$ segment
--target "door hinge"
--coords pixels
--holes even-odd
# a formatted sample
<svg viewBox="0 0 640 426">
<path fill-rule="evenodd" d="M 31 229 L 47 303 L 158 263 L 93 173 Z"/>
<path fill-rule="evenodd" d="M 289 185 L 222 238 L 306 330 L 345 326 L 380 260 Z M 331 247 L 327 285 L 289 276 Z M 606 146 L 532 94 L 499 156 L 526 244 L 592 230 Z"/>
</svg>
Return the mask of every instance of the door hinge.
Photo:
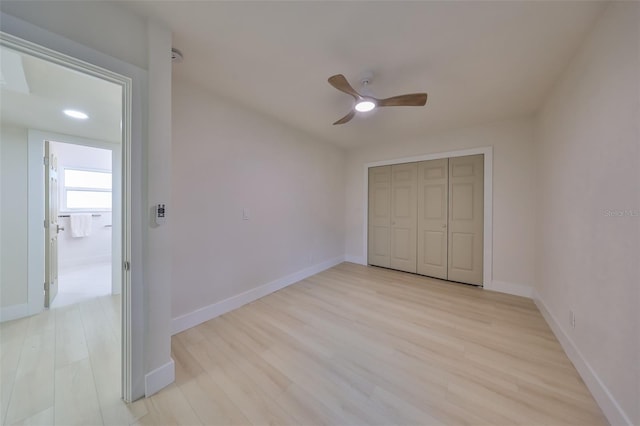
<svg viewBox="0 0 640 426">
<path fill-rule="evenodd" d="M 130 269 L 130 263 L 129 261 L 125 261 L 124 260 L 123 265 L 125 271 L 129 271 Z"/>
</svg>

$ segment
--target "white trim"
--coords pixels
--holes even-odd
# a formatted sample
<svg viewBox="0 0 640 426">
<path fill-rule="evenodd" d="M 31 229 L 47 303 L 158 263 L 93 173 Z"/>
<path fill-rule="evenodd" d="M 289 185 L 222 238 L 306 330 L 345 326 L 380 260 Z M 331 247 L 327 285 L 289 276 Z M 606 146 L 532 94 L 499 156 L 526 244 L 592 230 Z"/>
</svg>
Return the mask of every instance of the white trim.
<svg viewBox="0 0 640 426">
<path fill-rule="evenodd" d="M 492 283 L 492 276 L 493 254 L 492 248 L 493 238 L 492 213 L 493 205 L 493 146 L 468 149 L 405 157 L 368 163 L 364 164 L 364 173 L 363 240 L 364 265 L 368 256 L 368 169 L 372 167 L 440 159 L 482 154 L 484 155 L 484 204 L 483 273 L 483 285 L 485 289 L 493 290 Z"/>
<path fill-rule="evenodd" d="M 522 284 L 512 283 L 500 281 L 493 280 L 490 286 L 483 287 L 488 290 L 509 294 L 528 298 L 532 298 L 533 292 L 533 287 Z"/>
<path fill-rule="evenodd" d="M 533 294 L 534 302 L 540 311 L 569 358 L 575 367 L 605 415 L 610 424 L 615 425 L 632 425 L 631 419 L 627 415 L 615 399 L 611 393 L 582 354 L 569 335 L 565 333 L 560 324 L 534 289 Z"/>
<path fill-rule="evenodd" d="M 175 381 L 175 364 L 174 360 L 170 358 L 168 362 L 161 366 L 153 370 L 145 375 L 145 397 L 149 397 Z"/>
<path fill-rule="evenodd" d="M 275 280 L 239 294 L 180 316 L 172 319 L 172 334 L 176 334 L 240 307 L 281 289 L 314 275 L 339 264 L 344 261 L 344 257 L 340 256 L 323 262 Z"/>
<path fill-rule="evenodd" d="M 0 322 L 8 321 L 21 318 L 29 315 L 29 303 L 14 305 L 0 307 Z"/>
</svg>

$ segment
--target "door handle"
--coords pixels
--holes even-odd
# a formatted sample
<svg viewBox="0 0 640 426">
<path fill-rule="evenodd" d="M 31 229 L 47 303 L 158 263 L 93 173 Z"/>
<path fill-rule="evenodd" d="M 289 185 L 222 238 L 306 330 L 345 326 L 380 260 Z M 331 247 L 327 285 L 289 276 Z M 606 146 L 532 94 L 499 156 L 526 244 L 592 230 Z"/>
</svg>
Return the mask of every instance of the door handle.
<svg viewBox="0 0 640 426">
<path fill-rule="evenodd" d="M 63 231 L 66 229 L 63 227 L 59 227 L 61 226 L 57 225 L 57 233 L 61 232 L 59 231 Z"/>
</svg>

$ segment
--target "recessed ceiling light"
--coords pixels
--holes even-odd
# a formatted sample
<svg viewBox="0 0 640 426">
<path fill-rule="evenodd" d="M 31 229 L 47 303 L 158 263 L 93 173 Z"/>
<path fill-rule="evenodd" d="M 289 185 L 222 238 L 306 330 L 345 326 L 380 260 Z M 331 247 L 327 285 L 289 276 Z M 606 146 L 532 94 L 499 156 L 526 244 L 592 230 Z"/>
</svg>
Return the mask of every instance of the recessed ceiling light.
<svg viewBox="0 0 640 426">
<path fill-rule="evenodd" d="M 68 109 L 63 111 L 67 116 L 78 119 L 82 119 L 83 120 L 88 118 L 87 114 L 80 111 Z"/>
<path fill-rule="evenodd" d="M 375 108 L 376 104 L 372 101 L 365 98 L 357 103 L 355 106 L 355 109 L 360 112 L 365 112 L 373 110 Z"/>
</svg>

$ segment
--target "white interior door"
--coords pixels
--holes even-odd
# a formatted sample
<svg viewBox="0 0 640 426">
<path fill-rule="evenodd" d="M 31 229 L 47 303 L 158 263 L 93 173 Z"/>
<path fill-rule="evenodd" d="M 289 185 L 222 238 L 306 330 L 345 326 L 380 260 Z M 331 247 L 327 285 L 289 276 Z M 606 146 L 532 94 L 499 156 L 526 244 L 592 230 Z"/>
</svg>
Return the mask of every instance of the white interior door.
<svg viewBox="0 0 640 426">
<path fill-rule="evenodd" d="M 377 167 L 369 168 L 368 203 L 368 264 L 376 266 L 386 267 L 390 267 L 390 244 L 391 222 L 391 166 L 383 166 Z"/>
<path fill-rule="evenodd" d="M 418 163 L 418 183 L 417 202 L 418 208 L 417 273 L 442 279 L 448 279 L 448 191 L 448 169 L 449 159 L 443 159 L 431 160 Z"/>
<path fill-rule="evenodd" d="M 58 221 L 58 171 L 57 158 L 51 151 L 49 142 L 45 140 L 45 222 L 46 226 L 45 233 L 45 282 L 44 286 L 45 294 L 45 307 L 50 307 L 58 292 L 58 233 L 65 228 L 60 228 Z"/>
<path fill-rule="evenodd" d="M 483 285 L 483 206 L 484 156 L 480 155 L 449 158 L 449 221 L 448 280 L 478 285 Z"/>
<path fill-rule="evenodd" d="M 408 163 L 390 166 L 392 175 L 391 184 L 391 240 L 390 267 L 399 270 L 416 273 L 417 253 L 416 255 L 417 227 L 417 163 Z"/>
</svg>

